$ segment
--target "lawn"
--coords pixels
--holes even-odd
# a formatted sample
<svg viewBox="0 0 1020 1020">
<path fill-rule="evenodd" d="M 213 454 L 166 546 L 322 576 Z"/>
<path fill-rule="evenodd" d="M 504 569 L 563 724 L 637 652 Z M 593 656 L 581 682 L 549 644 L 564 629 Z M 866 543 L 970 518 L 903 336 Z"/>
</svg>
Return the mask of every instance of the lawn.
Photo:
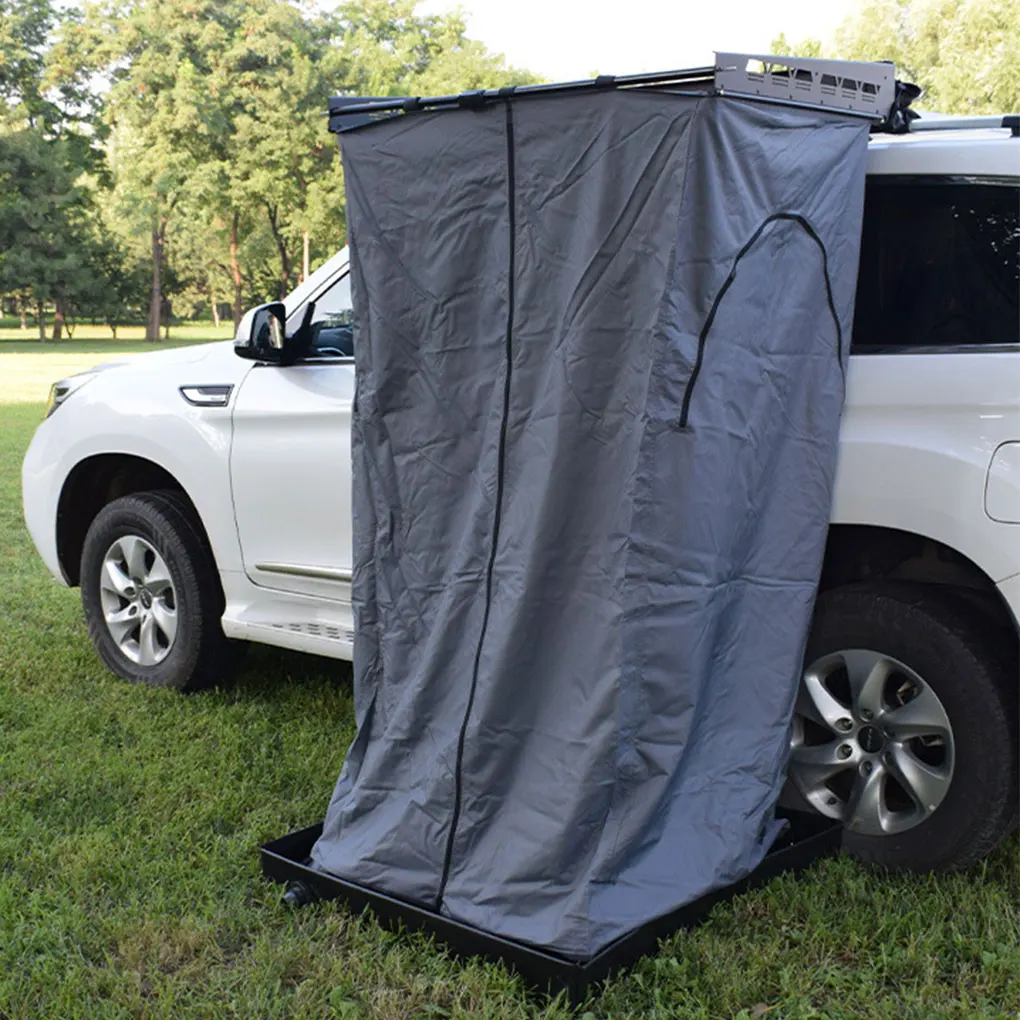
<svg viewBox="0 0 1020 1020">
<path fill-rule="evenodd" d="M 211 322 L 171 328 L 171 339 L 153 344 L 144 343 L 144 327 L 123 327 L 118 330 L 118 340 L 112 340 L 108 328 L 82 326 L 75 330 L 75 339 L 42 343 L 31 331 L 23 332 L 17 328 L 0 328 L 0 404 L 44 401 L 52 382 L 84 370 L 99 362 L 114 360 L 136 352 L 167 349 L 233 338 L 233 329 L 228 323 L 217 328 Z"/>
<path fill-rule="evenodd" d="M 322 816 L 353 729 L 349 671 L 334 663 L 254 647 L 233 684 L 191 697 L 131 686 L 105 673 L 88 644 L 77 595 L 53 582 L 36 556 L 20 517 L 20 458 L 42 413 L 42 380 L 54 378 L 52 356 L 31 351 L 0 354 L 0 1018 L 205 1017 L 271 1018 L 567 1017 L 564 1005 L 531 995 L 499 966 L 455 963 L 422 936 L 396 937 L 330 903 L 290 913 L 280 905 L 280 890 L 260 878 L 257 845 Z M 915 878 L 884 875 L 842 858 L 820 863 L 803 880 L 785 879 L 716 910 L 705 927 L 677 936 L 583 1007 L 584 1018 L 929 1018 L 1018 1017 L 1020 1009 L 1020 852 L 1016 835 L 982 866 L 960 876 Z M 105 361 L 105 355 L 78 351 L 74 356 Z"/>
<path fill-rule="evenodd" d="M 73 337 L 67 337 L 53 346 L 84 341 L 132 344 L 140 348 L 144 347 L 145 326 L 139 325 L 117 327 L 117 341 L 112 340 L 112 332 L 108 326 L 102 325 L 81 324 L 73 328 Z M 212 321 L 196 320 L 170 326 L 170 342 L 191 342 L 211 338 L 226 339 L 234 337 L 234 329 L 228 318 L 217 327 Z M 37 326 L 30 321 L 26 330 L 21 330 L 15 319 L 0 318 L 0 344 L 8 342 L 26 342 L 30 344 L 39 344 Z M 48 320 L 47 335 L 52 335 L 52 322 Z"/>
</svg>

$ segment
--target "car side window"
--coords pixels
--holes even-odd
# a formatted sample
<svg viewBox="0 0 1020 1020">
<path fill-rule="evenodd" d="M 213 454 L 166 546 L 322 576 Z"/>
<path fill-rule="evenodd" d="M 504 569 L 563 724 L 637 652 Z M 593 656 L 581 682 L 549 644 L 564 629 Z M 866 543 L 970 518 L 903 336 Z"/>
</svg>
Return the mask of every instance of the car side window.
<svg viewBox="0 0 1020 1020">
<path fill-rule="evenodd" d="M 312 320 L 312 342 L 307 358 L 312 359 L 321 358 L 354 357 L 353 315 L 350 288 L 350 275 L 346 273 L 317 298 Z"/>
<path fill-rule="evenodd" d="M 873 177 L 867 183 L 852 349 L 856 354 L 892 348 L 945 348 L 959 346 L 1018 344 L 1020 340 L 1020 189 L 1016 185 L 942 179 L 933 180 Z"/>
</svg>

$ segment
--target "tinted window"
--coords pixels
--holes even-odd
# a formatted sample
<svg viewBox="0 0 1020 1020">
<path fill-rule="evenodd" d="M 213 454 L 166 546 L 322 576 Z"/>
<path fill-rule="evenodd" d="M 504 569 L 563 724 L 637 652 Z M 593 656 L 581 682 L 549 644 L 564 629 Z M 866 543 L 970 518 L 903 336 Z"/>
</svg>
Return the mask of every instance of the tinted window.
<svg viewBox="0 0 1020 1020">
<path fill-rule="evenodd" d="M 353 357 L 353 315 L 350 291 L 350 277 L 347 273 L 317 298 L 312 320 L 313 340 L 309 357 Z"/>
<path fill-rule="evenodd" d="M 853 341 L 856 352 L 888 346 L 936 347 L 982 344 L 1015 344 L 1020 342 L 1020 188 L 1008 185 L 870 178 L 867 185 Z"/>
</svg>

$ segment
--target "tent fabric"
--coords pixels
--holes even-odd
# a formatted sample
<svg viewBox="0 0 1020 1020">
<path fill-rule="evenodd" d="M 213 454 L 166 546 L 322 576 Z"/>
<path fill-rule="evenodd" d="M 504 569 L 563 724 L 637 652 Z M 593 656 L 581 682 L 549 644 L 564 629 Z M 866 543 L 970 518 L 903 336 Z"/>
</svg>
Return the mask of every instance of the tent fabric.
<svg viewBox="0 0 1020 1020">
<path fill-rule="evenodd" d="M 629 930 L 746 876 L 761 862 L 778 830 L 772 813 L 783 782 L 792 712 L 828 525 L 860 240 L 868 124 L 839 114 L 709 96 L 629 89 L 500 100 L 478 109 L 401 115 L 341 134 L 351 247 L 357 389 L 353 422 L 356 734 L 311 857 L 316 867 L 483 929 L 583 961 Z"/>
</svg>

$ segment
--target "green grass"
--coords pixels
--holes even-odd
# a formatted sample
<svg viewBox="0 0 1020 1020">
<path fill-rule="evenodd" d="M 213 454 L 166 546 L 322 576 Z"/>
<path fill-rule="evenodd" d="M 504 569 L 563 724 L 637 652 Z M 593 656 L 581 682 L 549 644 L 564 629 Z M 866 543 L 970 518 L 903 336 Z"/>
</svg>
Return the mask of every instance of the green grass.
<svg viewBox="0 0 1020 1020">
<path fill-rule="evenodd" d="M 124 337 L 118 330 L 118 340 L 110 340 L 108 330 L 105 337 L 81 338 L 86 328 L 80 327 L 74 340 L 42 343 L 37 339 L 25 339 L 19 330 L 0 330 L 0 403 L 6 404 L 44 401 L 52 383 L 62 378 L 82 371 L 98 363 L 115 360 L 131 354 L 168 349 L 233 338 L 232 328 L 223 325 L 218 331 L 210 324 L 171 330 L 171 340 L 150 344 L 144 343 L 144 329 L 133 329 L 134 335 Z M 5 334 L 18 333 L 18 339 L 7 339 Z"/>
<path fill-rule="evenodd" d="M 237 679 L 225 688 L 189 697 L 127 685 L 104 671 L 89 646 L 76 593 L 53 583 L 36 555 L 20 518 L 20 458 L 42 413 L 42 405 L 10 402 L 7 375 L 0 375 L 0 1018 L 210 1017 L 271 1018 L 567 1017 L 565 1006 L 532 996 L 499 966 L 453 962 L 425 938 L 386 934 L 368 917 L 353 917 L 336 904 L 320 904 L 291 915 L 279 904 L 280 889 L 260 878 L 257 844 L 322 817 L 353 729 L 349 671 L 335 663 L 254 647 Z M 1017 1017 L 1020 1005 L 1020 847 L 1015 836 L 982 866 L 960 876 L 917 878 L 887 876 L 840 858 L 822 863 L 800 880 L 786 879 L 717 909 L 705 927 L 678 936 L 587 1003 L 581 1015 L 594 1018 L 917 1018 Z"/>
<path fill-rule="evenodd" d="M 67 337 L 53 345 L 86 341 L 107 341 L 115 343 L 145 343 L 145 325 L 118 326 L 116 342 L 109 327 L 104 325 L 81 324 L 73 328 L 73 337 Z M 192 321 L 170 326 L 170 340 L 180 342 L 194 342 L 209 339 L 228 339 L 234 335 L 231 320 L 222 320 L 217 328 L 212 321 Z M 38 331 L 34 322 L 29 322 L 27 330 L 21 330 L 15 319 L 0 319 L 0 345 L 9 342 L 34 344 L 44 346 L 38 339 Z M 47 319 L 47 336 L 52 336 L 52 321 Z M 47 345 L 54 342 L 47 340 Z"/>
</svg>

